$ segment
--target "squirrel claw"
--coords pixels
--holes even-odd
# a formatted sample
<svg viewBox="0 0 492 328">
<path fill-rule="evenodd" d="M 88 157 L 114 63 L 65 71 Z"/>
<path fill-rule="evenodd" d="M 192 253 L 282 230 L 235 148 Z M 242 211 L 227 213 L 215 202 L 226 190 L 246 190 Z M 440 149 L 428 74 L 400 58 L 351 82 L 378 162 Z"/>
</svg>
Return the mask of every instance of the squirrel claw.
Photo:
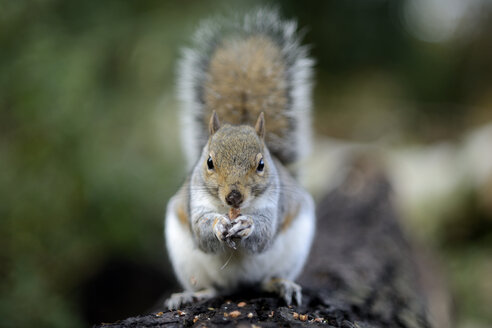
<svg viewBox="0 0 492 328">
<path fill-rule="evenodd" d="M 213 298 L 216 294 L 215 290 L 211 289 L 205 289 L 197 292 L 186 291 L 179 293 L 173 293 L 165 302 L 165 306 L 170 310 L 179 309 L 183 305 L 191 303 L 197 301 Z"/>
<path fill-rule="evenodd" d="M 231 248 L 235 250 L 237 249 L 237 246 L 235 242 L 230 238 L 226 238 L 225 240 L 226 240 L 227 245 Z"/>
<path fill-rule="evenodd" d="M 292 281 L 284 279 L 278 278 L 274 278 L 262 284 L 263 289 L 266 291 L 275 293 L 282 297 L 289 307 L 292 303 L 293 298 L 298 305 L 302 305 L 302 289 L 299 285 Z"/>
<path fill-rule="evenodd" d="M 180 293 L 175 293 L 170 296 L 165 302 L 165 306 L 170 310 L 179 309 L 182 305 L 190 303 L 193 301 L 193 293 L 191 292 L 184 292 Z"/>
</svg>

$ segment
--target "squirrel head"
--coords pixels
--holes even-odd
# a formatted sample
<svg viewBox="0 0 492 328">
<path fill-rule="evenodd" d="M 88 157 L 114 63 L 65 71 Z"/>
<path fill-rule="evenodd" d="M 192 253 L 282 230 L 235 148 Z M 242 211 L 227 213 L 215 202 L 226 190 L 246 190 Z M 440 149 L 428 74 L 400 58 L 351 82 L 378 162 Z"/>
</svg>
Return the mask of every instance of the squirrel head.
<svg viewBox="0 0 492 328">
<path fill-rule="evenodd" d="M 208 191 L 218 198 L 224 205 L 236 208 L 245 207 L 256 197 L 260 195 L 266 190 L 271 170 L 271 158 L 264 143 L 265 129 L 265 122 L 263 112 L 259 116 L 255 128 L 245 125 L 235 126 L 227 124 L 221 126 L 215 110 L 211 117 L 209 125 L 210 136 L 202 161 L 203 176 Z"/>
</svg>

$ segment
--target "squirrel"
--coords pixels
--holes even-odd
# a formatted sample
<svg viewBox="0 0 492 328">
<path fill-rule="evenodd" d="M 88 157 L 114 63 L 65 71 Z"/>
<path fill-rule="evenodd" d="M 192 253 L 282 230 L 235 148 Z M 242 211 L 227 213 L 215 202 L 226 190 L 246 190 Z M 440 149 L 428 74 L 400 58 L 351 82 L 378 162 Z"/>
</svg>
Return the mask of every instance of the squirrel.
<svg viewBox="0 0 492 328">
<path fill-rule="evenodd" d="M 192 47 L 185 49 L 178 67 L 178 92 L 182 103 L 183 141 L 191 173 L 180 190 L 168 201 L 165 223 L 166 244 L 172 266 L 184 292 L 173 294 L 166 302 L 168 309 L 176 309 L 184 304 L 235 291 L 238 287 L 252 285 L 276 294 L 289 305 L 295 302 L 300 305 L 302 301 L 301 287 L 294 281 L 301 271 L 309 253 L 315 229 L 315 206 L 311 195 L 297 182 L 300 168 L 296 164 L 306 155 L 310 140 L 310 116 L 313 60 L 308 56 L 308 49 L 301 45 L 296 22 L 281 20 L 277 12 L 269 9 L 258 9 L 239 18 L 207 21 L 197 29 Z"/>
</svg>

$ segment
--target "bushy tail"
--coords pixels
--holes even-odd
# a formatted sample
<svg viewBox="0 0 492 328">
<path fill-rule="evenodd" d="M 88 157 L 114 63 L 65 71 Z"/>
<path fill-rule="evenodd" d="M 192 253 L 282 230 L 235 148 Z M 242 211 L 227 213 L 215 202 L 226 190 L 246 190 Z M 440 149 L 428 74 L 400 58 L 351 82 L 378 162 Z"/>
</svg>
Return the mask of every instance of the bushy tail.
<svg viewBox="0 0 492 328">
<path fill-rule="evenodd" d="M 293 21 L 282 21 L 275 10 L 259 9 L 239 18 L 217 19 L 202 23 L 195 34 L 192 47 L 184 49 L 183 56 L 179 65 L 178 80 L 179 95 L 184 107 L 182 111 L 183 125 L 183 140 L 190 167 L 194 165 L 208 139 L 208 123 L 212 110 L 216 111 L 221 121 L 233 124 L 248 124 L 253 126 L 259 114 L 264 111 L 266 124 L 266 143 L 271 153 L 286 165 L 294 163 L 305 155 L 309 149 L 311 136 L 310 121 L 313 59 L 309 58 L 307 48 L 300 45 L 300 37 L 296 34 L 297 24 Z"/>
</svg>

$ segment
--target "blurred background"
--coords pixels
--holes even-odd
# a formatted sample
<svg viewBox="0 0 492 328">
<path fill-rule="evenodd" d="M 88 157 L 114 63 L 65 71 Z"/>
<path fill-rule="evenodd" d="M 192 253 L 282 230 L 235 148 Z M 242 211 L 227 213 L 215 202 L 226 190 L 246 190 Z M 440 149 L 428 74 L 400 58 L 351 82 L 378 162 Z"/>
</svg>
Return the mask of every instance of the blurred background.
<svg viewBox="0 0 492 328">
<path fill-rule="evenodd" d="M 457 327 L 492 327 L 492 109 L 492 1 L 483 0 L 249 1 L 128 1 L 0 0 L 0 327 L 85 327 L 93 323 L 113 321 L 148 311 L 162 295 L 178 289 L 168 263 L 163 240 L 163 220 L 166 201 L 178 188 L 186 175 L 180 146 L 174 83 L 176 62 L 182 46 L 186 46 L 199 20 L 219 13 L 240 12 L 259 4 L 277 5 L 285 17 L 297 18 L 316 59 L 315 115 L 316 151 L 321 160 L 311 163 L 311 176 L 335 179 L 348 153 L 362 149 L 379 154 L 393 183 L 404 226 L 411 238 L 431 252 L 442 270 L 437 280 L 449 287 L 453 300 L 452 310 Z M 317 198 L 325 191 L 322 185 L 312 182 L 310 187 Z"/>
</svg>

